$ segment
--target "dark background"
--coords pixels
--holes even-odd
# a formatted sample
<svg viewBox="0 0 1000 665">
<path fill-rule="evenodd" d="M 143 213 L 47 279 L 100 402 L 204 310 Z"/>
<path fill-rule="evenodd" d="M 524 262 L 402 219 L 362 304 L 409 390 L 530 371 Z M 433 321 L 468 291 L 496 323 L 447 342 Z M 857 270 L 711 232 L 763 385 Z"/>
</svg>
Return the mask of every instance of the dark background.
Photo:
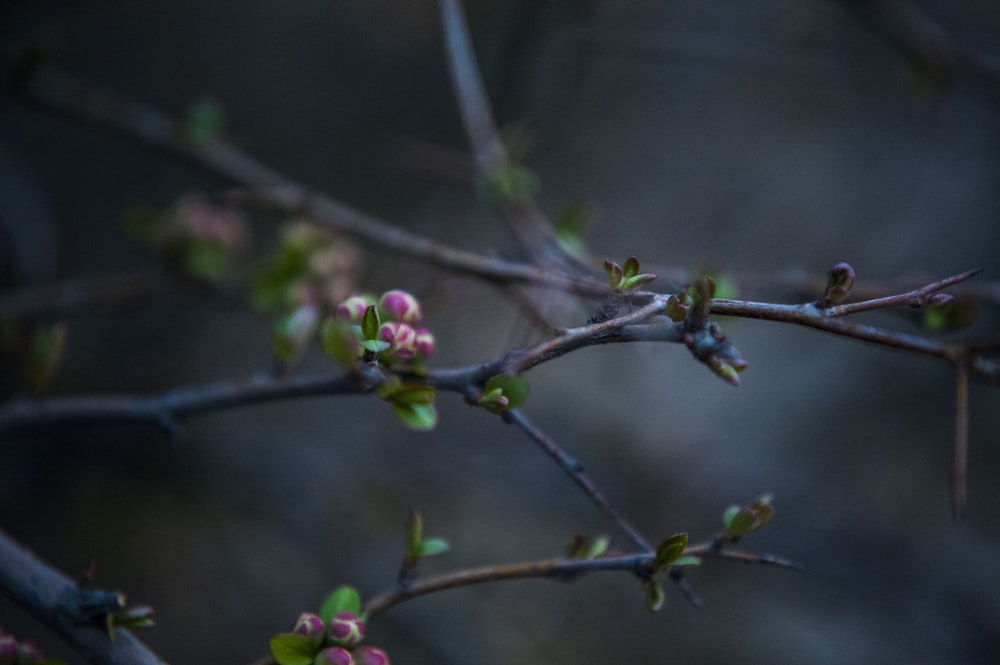
<svg viewBox="0 0 1000 665">
<path fill-rule="evenodd" d="M 802 560 L 810 571 L 800 574 L 710 561 L 690 576 L 706 607 L 696 612 L 672 589 L 660 615 L 646 612 L 638 582 L 625 575 L 594 576 L 569 584 L 530 580 L 458 590 L 407 603 L 377 618 L 368 634 L 400 664 L 645 662 L 750 663 L 993 663 L 1000 660 L 999 393 L 981 385 L 972 389 L 970 508 L 965 524 L 951 523 L 948 492 L 953 400 L 950 370 L 945 364 L 764 321 L 723 322 L 751 365 L 739 390 L 724 385 L 677 346 L 634 345 L 586 349 L 532 371 L 528 413 L 584 463 L 614 503 L 654 538 L 687 529 L 695 539 L 711 536 L 726 505 L 773 491 L 778 517 L 745 545 Z M 540 202 L 553 215 L 572 201 L 588 200 L 599 217 L 586 236 L 596 258 L 634 255 L 666 269 L 719 269 L 737 279 L 823 274 L 835 261 L 850 260 L 863 282 L 913 284 L 977 266 L 991 283 L 1000 271 L 1000 110 L 968 95 L 929 91 L 895 48 L 834 1 L 473 2 L 469 16 L 499 120 L 533 137 L 527 161 L 541 176 Z M 370 596 L 394 583 L 407 509 L 421 507 L 430 533 L 450 539 L 453 552 L 424 562 L 426 572 L 556 555 L 574 532 L 619 534 L 528 440 L 453 395 L 441 395 L 439 429 L 422 435 L 399 428 L 384 405 L 371 398 L 310 399 L 220 412 L 191 419 L 178 442 L 142 426 L 87 427 L 5 437 L 0 465 L 0 526 L 74 576 L 95 560 L 101 586 L 124 589 L 133 603 L 155 605 L 158 627 L 142 637 L 171 663 L 246 663 L 266 653 L 267 639 L 343 582 Z M 235 142 L 279 169 L 359 208 L 448 243 L 483 251 L 514 249 L 496 216 L 468 190 L 412 178 L 391 156 L 402 139 L 465 148 L 443 61 L 435 3 L 427 1 L 7 2 L 0 4 L 0 42 L 6 58 L 36 41 L 65 69 L 175 114 L 205 95 L 223 103 Z M 122 273 L 154 266 L 156 254 L 123 231 L 123 214 L 136 205 L 167 206 L 185 193 L 215 193 L 229 184 L 197 167 L 5 92 L 0 98 L 0 222 L 15 251 L 14 286 Z M 182 290 L 71 320 L 68 356 L 53 393 L 144 392 L 251 375 L 269 366 L 267 322 L 232 300 Z M 487 287 L 372 251 L 363 287 L 406 286 L 421 294 L 440 348 L 435 367 L 480 361 L 524 342 L 531 330 L 512 303 Z M 1000 53 L 1000 4 L 938 1 L 919 4 L 968 45 Z M 75 660 L 68 648 L 3 599 L 0 626 L 40 641 L 48 655 Z M 303 372 L 330 368 L 318 353 L 305 359 Z M 907 328 L 907 319 L 885 314 L 872 321 Z M 997 329 L 985 316 L 977 332 Z"/>
</svg>

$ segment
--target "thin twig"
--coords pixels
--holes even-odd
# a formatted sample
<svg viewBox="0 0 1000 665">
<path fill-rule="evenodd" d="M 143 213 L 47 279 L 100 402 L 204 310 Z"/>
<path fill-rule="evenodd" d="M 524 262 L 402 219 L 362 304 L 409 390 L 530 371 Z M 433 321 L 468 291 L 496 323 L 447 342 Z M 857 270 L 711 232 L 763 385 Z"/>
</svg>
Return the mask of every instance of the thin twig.
<svg viewBox="0 0 1000 665">
<path fill-rule="evenodd" d="M 538 444 L 543 451 L 574 481 L 593 502 L 625 532 L 637 549 L 643 552 L 652 552 L 653 548 L 648 541 L 635 526 L 630 523 L 608 500 L 587 475 L 582 464 L 563 450 L 555 441 L 539 428 L 519 409 L 514 409 L 504 413 L 505 421 L 514 424 Z"/>
<path fill-rule="evenodd" d="M 641 553 L 590 559 L 573 559 L 559 558 L 500 565 L 491 565 L 459 570 L 418 579 L 405 589 L 398 587 L 370 598 L 363 607 L 369 616 L 374 616 L 408 600 L 446 590 L 486 583 L 533 578 L 545 578 L 570 581 L 588 573 L 614 571 L 629 572 L 645 580 L 653 573 L 654 553 Z M 800 563 L 766 554 L 759 554 L 726 548 L 718 549 L 707 543 L 688 547 L 684 553 L 696 556 L 772 566 L 790 570 L 803 570 Z"/>
<path fill-rule="evenodd" d="M 903 293 L 865 300 L 863 301 L 833 306 L 823 309 L 823 313 L 828 316 L 843 316 L 868 311 L 904 305 L 912 307 L 925 307 L 928 301 L 928 297 L 949 287 L 968 280 L 982 272 L 982 267 L 954 275 L 928 284 L 919 288 Z"/>
<path fill-rule="evenodd" d="M 106 628 L 95 622 L 81 610 L 87 595 L 72 580 L 39 559 L 0 530 L 0 592 L 9 597 L 53 629 L 68 642 L 88 661 L 97 665 L 163 665 L 164 661 L 151 651 L 128 630 L 116 629 L 114 642 L 110 639 Z"/>
</svg>

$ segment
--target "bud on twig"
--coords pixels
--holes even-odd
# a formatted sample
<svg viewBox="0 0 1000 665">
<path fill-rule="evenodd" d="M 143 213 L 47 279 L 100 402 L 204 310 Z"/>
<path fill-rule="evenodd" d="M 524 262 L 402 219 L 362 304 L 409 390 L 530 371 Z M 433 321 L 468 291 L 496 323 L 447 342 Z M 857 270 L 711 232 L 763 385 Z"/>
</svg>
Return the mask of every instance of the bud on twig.
<svg viewBox="0 0 1000 665">
<path fill-rule="evenodd" d="M 354 650 L 353 654 L 356 665 L 390 665 L 389 659 L 386 653 L 382 650 L 376 647 L 368 646 L 363 646 Z"/>
<path fill-rule="evenodd" d="M 328 633 L 331 640 L 334 644 L 347 648 L 352 648 L 363 640 L 365 633 L 365 625 L 361 618 L 353 612 L 343 611 L 336 614 L 329 622 Z"/>
<path fill-rule="evenodd" d="M 826 289 L 822 297 L 818 303 L 820 307 L 824 308 L 841 303 L 847 298 L 855 282 L 855 272 L 852 266 L 845 262 L 840 262 L 833 266 L 830 271 Z"/>
<path fill-rule="evenodd" d="M 355 665 L 355 661 L 351 653 L 342 647 L 334 646 L 322 650 L 318 652 L 313 661 L 314 665 Z"/>
</svg>

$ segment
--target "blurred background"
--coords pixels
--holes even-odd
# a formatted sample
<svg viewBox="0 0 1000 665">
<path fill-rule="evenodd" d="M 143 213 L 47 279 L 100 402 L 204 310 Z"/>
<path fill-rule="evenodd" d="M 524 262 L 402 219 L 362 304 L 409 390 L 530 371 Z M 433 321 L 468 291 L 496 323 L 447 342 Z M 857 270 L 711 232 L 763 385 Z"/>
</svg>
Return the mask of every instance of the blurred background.
<svg viewBox="0 0 1000 665">
<path fill-rule="evenodd" d="M 775 521 L 743 545 L 802 561 L 806 574 L 709 561 L 689 576 L 705 607 L 694 611 L 673 588 L 661 613 L 647 613 L 639 582 L 625 574 L 586 577 L 571 584 L 528 580 L 451 591 L 395 607 L 369 626 L 370 641 L 404 664 L 765 663 L 995 663 L 1000 661 L 1000 448 L 1000 392 L 977 384 L 972 389 L 968 518 L 954 525 L 948 501 L 954 390 L 946 364 L 788 326 L 745 320 L 720 322 L 751 364 L 737 390 L 721 382 L 676 344 L 588 348 L 533 370 L 526 412 L 582 462 L 610 499 L 654 540 L 687 530 L 695 541 L 717 532 L 725 506 L 774 492 Z M 1000 281 L 1000 108 L 915 66 L 844 3 L 827 1 L 495 0 L 468 3 L 472 32 L 498 118 L 540 180 L 539 202 L 553 216 L 582 201 L 593 214 L 584 238 L 597 261 L 635 256 L 661 275 L 716 270 L 747 296 L 791 302 L 811 298 L 787 287 L 849 260 L 865 284 L 909 287 L 977 266 L 983 283 Z M 67 574 L 80 575 L 93 560 L 98 584 L 156 608 L 157 628 L 141 635 L 167 662 L 245 664 L 267 653 L 267 639 L 345 582 L 370 597 L 395 583 L 408 509 L 422 509 L 428 534 L 447 537 L 454 549 L 421 564 L 424 573 L 558 555 L 574 533 L 608 534 L 622 548 L 627 541 L 530 441 L 454 395 L 439 395 L 440 425 L 432 434 L 405 431 L 377 398 L 305 398 L 189 418 L 179 440 L 147 425 L 91 426 L 2 435 L 0 526 Z M 11 1 L 0 4 L 0 45 L 5 59 L 38 46 L 53 65 L 176 115 L 205 98 L 222 106 L 233 142 L 292 177 L 395 224 L 467 249 L 516 256 L 516 247 L 495 213 L 471 190 L 430 165 L 436 149 L 467 150 L 443 58 L 436 4 L 428 0 L 195 2 Z M 0 197 L 5 289 L 149 271 L 159 265 L 158 253 L 126 231 L 124 219 L 137 208 L 168 208 L 185 195 L 215 195 L 231 184 L 197 166 L 6 91 L 0 97 Z M 270 323 L 237 298 L 179 285 L 139 299 L 69 312 L 66 358 L 49 394 L 148 393 L 185 385 L 251 377 L 271 366 Z M 435 368 L 481 361 L 538 338 L 516 303 L 481 284 L 366 247 L 359 287 L 374 292 L 397 285 L 417 292 L 439 341 Z M 1000 54 L 1000 3 L 929 0 L 918 6 L 967 47 Z M 80 662 L 70 649 L 6 599 L 0 599 L 0 626 L 41 644 L 48 656 Z M 255 248 L 266 252 L 281 220 L 254 218 Z M 589 314 L 587 304 L 559 312 L 555 325 L 579 325 Z M 869 317 L 877 324 L 913 330 L 906 312 Z M 983 311 L 971 333 L 996 336 L 996 315 Z M 331 370 L 321 353 L 310 353 L 295 371 Z"/>
</svg>

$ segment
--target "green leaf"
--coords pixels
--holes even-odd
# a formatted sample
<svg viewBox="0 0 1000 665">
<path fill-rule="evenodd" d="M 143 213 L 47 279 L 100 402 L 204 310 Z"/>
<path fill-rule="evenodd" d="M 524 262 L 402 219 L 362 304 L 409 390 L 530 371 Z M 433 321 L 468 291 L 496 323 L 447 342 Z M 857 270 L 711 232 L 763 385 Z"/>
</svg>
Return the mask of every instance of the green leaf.
<svg viewBox="0 0 1000 665">
<path fill-rule="evenodd" d="M 608 279 L 609 286 L 615 290 L 619 289 L 623 276 L 623 270 L 621 266 L 615 262 L 607 259 L 604 262 L 604 269 Z"/>
<path fill-rule="evenodd" d="M 318 646 L 306 636 L 290 633 L 282 633 L 271 637 L 270 642 L 270 649 L 273 659 L 280 665 L 312 665 Z"/>
<path fill-rule="evenodd" d="M 680 533 L 672 536 L 661 542 L 656 551 L 655 565 L 658 571 L 673 565 L 674 561 L 680 558 L 687 546 L 688 540 L 688 533 Z"/>
<path fill-rule="evenodd" d="M 629 279 L 639 274 L 640 265 L 638 260 L 635 256 L 631 256 L 626 261 L 622 269 L 622 274 L 625 279 Z"/>
<path fill-rule="evenodd" d="M 327 596 L 320 608 L 319 615 L 326 625 L 332 617 L 341 612 L 346 611 L 351 612 L 359 616 L 362 614 L 362 605 L 359 593 L 355 588 L 346 585 L 337 588 Z"/>
<path fill-rule="evenodd" d="M 378 335 L 381 324 L 376 305 L 370 305 L 366 310 L 361 324 L 362 340 L 378 340 Z M 388 342 L 387 345 L 383 348 L 388 348 Z"/>
<path fill-rule="evenodd" d="M 657 612 L 663 607 L 665 600 L 665 595 L 662 586 L 654 580 L 650 580 L 645 584 L 646 596 L 646 601 L 647 609 L 652 612 Z"/>
<path fill-rule="evenodd" d="M 391 343 L 382 340 L 374 339 L 364 339 L 359 342 L 360 346 L 369 351 L 376 353 L 382 352 L 390 347 Z"/>
<path fill-rule="evenodd" d="M 348 368 L 353 367 L 359 358 L 361 347 L 352 325 L 345 320 L 329 317 L 324 323 L 320 332 L 321 344 L 324 351 L 328 356 L 343 367 Z"/>
<path fill-rule="evenodd" d="M 752 531 L 759 526 L 759 521 L 756 512 L 752 509 L 748 507 L 740 507 L 734 512 L 726 511 L 726 516 L 729 519 L 724 519 L 726 535 L 731 538 L 742 536 Z"/>
<path fill-rule="evenodd" d="M 629 292 L 633 291 L 642 287 L 656 279 L 656 275 L 651 273 L 641 273 L 627 278 L 623 280 L 620 287 L 622 291 Z"/>
<path fill-rule="evenodd" d="M 393 412 L 403 425 L 410 429 L 417 431 L 430 431 L 436 426 L 438 417 L 436 409 L 433 404 L 393 404 Z"/>
<path fill-rule="evenodd" d="M 700 557 L 692 555 L 684 555 L 686 556 L 681 556 L 671 562 L 670 566 L 675 567 L 696 566 L 700 565 L 702 561 Z"/>
<path fill-rule="evenodd" d="M 526 379 L 522 375 L 504 374 L 500 374 L 492 377 L 488 380 L 484 388 L 487 393 L 498 388 L 502 391 L 503 396 L 507 398 L 508 403 L 507 408 L 510 409 L 516 408 L 523 404 L 527 397 L 529 392 L 529 385 Z"/>
<path fill-rule="evenodd" d="M 444 539 L 435 537 L 422 540 L 419 547 L 419 556 L 423 557 L 437 555 L 445 552 L 450 549 L 450 544 Z"/>
</svg>

